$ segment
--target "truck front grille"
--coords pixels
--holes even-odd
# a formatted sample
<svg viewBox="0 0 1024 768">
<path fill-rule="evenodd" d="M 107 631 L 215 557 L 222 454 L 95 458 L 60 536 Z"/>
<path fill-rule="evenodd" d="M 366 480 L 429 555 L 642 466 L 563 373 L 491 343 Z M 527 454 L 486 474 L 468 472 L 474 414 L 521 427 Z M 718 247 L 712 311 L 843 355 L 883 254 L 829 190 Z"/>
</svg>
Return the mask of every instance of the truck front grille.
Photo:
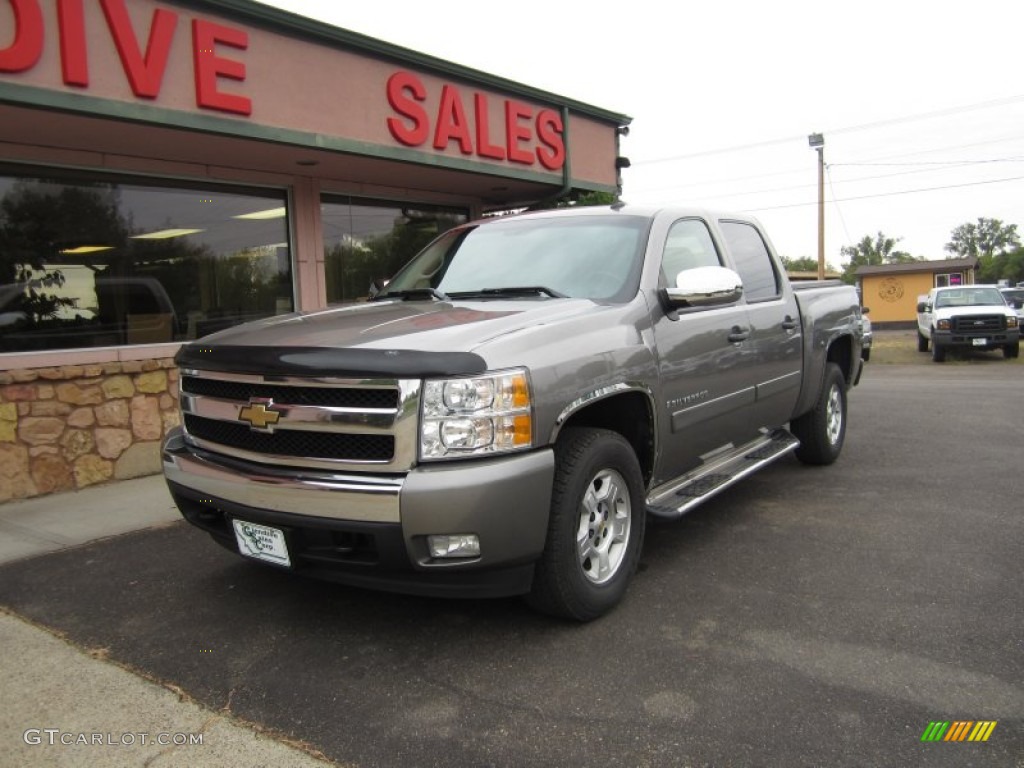
<svg viewBox="0 0 1024 768">
<path fill-rule="evenodd" d="M 255 398 L 273 399 L 276 403 L 295 405 L 314 405 L 332 407 L 372 409 L 395 409 L 398 401 L 398 390 L 394 389 L 305 387 L 199 378 L 194 376 L 182 377 L 181 389 L 193 395 L 245 402 Z"/>
<path fill-rule="evenodd" d="M 291 457 L 318 458 L 359 462 L 388 462 L 394 457 L 394 436 L 332 433 L 314 431 L 278 430 L 272 433 L 258 432 L 243 424 L 238 424 L 186 414 L 184 420 L 185 430 L 193 437 L 219 445 L 254 453 Z"/>
<path fill-rule="evenodd" d="M 1006 318 L 1002 315 L 978 315 L 976 316 L 957 316 L 952 318 L 952 332 L 957 333 L 976 333 L 983 334 L 1006 330 Z"/>
<path fill-rule="evenodd" d="M 420 387 L 419 380 L 274 377 L 268 381 L 261 376 L 185 369 L 180 376 L 180 399 L 186 440 L 202 450 L 252 462 L 289 467 L 306 467 L 320 470 L 405 472 L 415 464 L 418 441 L 418 402 Z"/>
</svg>

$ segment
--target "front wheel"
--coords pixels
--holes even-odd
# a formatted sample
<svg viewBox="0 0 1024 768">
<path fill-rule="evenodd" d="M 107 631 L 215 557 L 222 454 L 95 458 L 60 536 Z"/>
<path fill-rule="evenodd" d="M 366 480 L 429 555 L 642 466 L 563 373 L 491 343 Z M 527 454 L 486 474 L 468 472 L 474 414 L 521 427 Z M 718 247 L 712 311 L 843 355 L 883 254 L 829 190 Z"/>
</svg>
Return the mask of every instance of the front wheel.
<svg viewBox="0 0 1024 768">
<path fill-rule="evenodd" d="M 923 335 L 920 331 L 917 332 L 918 342 L 918 352 L 927 352 L 929 347 L 929 339 Z"/>
<path fill-rule="evenodd" d="M 1015 359 L 1019 357 L 1020 346 L 1019 341 L 1010 344 L 1006 344 L 1003 348 L 1004 357 L 1007 359 Z"/>
<path fill-rule="evenodd" d="M 940 346 L 933 341 L 932 344 L 932 360 L 937 363 L 941 363 L 945 362 L 946 356 L 946 351 L 945 347 Z"/>
<path fill-rule="evenodd" d="M 803 463 L 814 465 L 827 465 L 833 463 L 840 455 L 845 438 L 847 403 L 847 392 L 845 378 L 839 366 L 834 363 L 827 363 L 822 387 L 817 400 L 812 410 L 792 421 L 790 425 L 791 432 L 801 442 L 795 453 Z"/>
<path fill-rule="evenodd" d="M 621 600 L 638 565 L 644 534 L 646 518 L 642 477 L 637 459 L 631 445 L 618 433 L 603 429 L 568 428 L 561 435 L 555 448 L 556 465 L 546 545 L 536 568 L 532 590 L 527 599 L 531 606 L 548 614 L 580 621 L 589 621 L 607 612 Z"/>
</svg>

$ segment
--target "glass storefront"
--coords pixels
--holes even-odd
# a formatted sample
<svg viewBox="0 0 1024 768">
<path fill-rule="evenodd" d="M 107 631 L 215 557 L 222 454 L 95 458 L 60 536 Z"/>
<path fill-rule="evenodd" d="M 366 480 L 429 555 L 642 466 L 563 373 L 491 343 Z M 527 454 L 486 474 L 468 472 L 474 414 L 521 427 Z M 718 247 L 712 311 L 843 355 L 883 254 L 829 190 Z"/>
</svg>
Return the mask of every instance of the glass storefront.
<svg viewBox="0 0 1024 768">
<path fill-rule="evenodd" d="M 155 343 L 194 339 L 242 322 L 293 310 L 293 294 L 286 193 L 282 191 L 239 189 L 231 187 L 182 185 L 133 178 L 6 172 L 0 167 L 0 353 Z"/>
<path fill-rule="evenodd" d="M 454 208 L 369 201 L 343 197 L 324 196 L 321 205 L 324 239 L 327 299 L 330 304 L 361 300 L 368 296 L 371 284 L 383 285 L 408 261 L 438 235 L 467 220 L 466 211 Z"/>
</svg>

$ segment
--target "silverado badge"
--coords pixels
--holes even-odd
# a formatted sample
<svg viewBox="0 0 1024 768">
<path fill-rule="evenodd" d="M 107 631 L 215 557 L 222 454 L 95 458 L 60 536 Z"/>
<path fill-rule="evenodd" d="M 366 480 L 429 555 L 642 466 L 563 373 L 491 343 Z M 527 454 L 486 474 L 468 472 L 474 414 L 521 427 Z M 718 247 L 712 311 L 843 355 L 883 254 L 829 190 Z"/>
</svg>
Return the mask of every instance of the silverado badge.
<svg viewBox="0 0 1024 768">
<path fill-rule="evenodd" d="M 238 419 L 248 423 L 253 431 L 272 432 L 273 425 L 277 424 L 281 417 L 281 412 L 270 410 L 273 406 L 273 400 L 250 401 L 249 405 L 240 409 Z"/>
</svg>

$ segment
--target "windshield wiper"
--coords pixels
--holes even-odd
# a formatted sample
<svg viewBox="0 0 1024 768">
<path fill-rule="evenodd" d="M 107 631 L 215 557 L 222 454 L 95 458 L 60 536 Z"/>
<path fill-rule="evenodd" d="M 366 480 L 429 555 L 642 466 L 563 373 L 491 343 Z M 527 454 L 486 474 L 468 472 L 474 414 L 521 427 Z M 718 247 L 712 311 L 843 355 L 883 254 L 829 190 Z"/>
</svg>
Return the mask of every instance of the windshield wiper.
<svg viewBox="0 0 1024 768">
<path fill-rule="evenodd" d="M 449 301 L 449 296 L 443 292 L 435 288 L 429 287 L 404 290 L 399 290 L 382 293 L 369 300 L 376 301 L 387 299 L 418 300 L 428 299 L 432 298 L 441 301 Z"/>
<path fill-rule="evenodd" d="M 567 295 L 543 286 L 518 286 L 516 287 L 488 288 L 471 291 L 453 293 L 452 295 L 456 297 L 463 298 L 475 296 L 511 296 L 534 295 L 544 295 L 554 298 L 571 298 Z"/>
</svg>

